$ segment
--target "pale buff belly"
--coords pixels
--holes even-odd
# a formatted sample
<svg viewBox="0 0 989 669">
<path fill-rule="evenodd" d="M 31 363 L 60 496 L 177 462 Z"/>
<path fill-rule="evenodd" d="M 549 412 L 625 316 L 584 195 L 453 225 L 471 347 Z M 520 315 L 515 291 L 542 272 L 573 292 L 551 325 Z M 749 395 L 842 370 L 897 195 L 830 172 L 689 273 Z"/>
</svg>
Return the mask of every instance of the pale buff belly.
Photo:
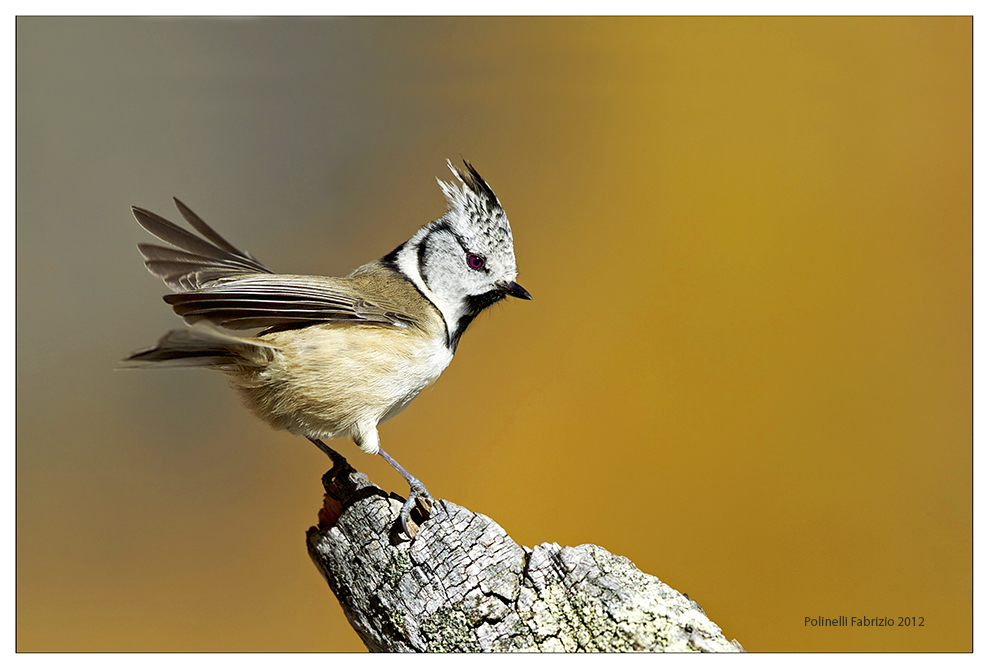
<svg viewBox="0 0 989 669">
<path fill-rule="evenodd" d="M 231 385 L 239 392 L 248 408 L 274 428 L 314 438 L 327 438 L 364 433 L 399 413 L 427 386 L 436 380 L 453 357 L 440 338 L 431 339 L 415 328 L 404 329 L 343 323 L 323 325 L 266 335 L 261 338 L 279 348 L 265 369 L 230 373 Z"/>
</svg>

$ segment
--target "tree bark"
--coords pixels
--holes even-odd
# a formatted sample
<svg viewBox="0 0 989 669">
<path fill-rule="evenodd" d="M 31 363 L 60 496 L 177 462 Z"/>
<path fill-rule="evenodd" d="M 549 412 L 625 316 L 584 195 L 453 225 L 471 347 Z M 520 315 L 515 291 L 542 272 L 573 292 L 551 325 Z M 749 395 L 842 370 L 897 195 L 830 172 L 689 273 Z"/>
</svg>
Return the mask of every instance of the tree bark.
<svg viewBox="0 0 989 669">
<path fill-rule="evenodd" d="M 444 500 L 438 500 L 412 542 L 395 529 L 402 498 L 383 492 L 337 454 L 333 468 L 322 477 L 326 493 L 318 524 L 306 533 L 310 556 L 331 587 L 352 626 L 370 651 L 428 651 L 451 652 L 488 651 L 742 651 L 737 641 L 728 642 L 698 604 L 653 577 L 638 570 L 632 562 L 591 543 L 570 548 L 547 542 L 531 548 L 519 546 L 491 519 Z"/>
</svg>

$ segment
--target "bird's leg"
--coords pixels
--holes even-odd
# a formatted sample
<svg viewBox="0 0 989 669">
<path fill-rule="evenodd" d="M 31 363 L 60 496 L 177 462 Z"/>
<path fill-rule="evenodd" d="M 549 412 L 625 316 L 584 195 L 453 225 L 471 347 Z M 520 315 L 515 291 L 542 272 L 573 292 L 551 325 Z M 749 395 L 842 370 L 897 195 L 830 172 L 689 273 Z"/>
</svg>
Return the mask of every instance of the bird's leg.
<svg viewBox="0 0 989 669">
<path fill-rule="evenodd" d="M 320 439 L 316 439 L 311 437 L 307 437 L 314 445 L 331 459 L 335 465 L 341 461 L 346 462 L 346 460 L 336 451 L 328 446 Z"/>
<path fill-rule="evenodd" d="M 386 452 L 379 448 L 378 454 L 399 473 L 403 476 L 410 486 L 410 492 L 408 498 L 403 505 L 399 517 L 403 530 L 410 539 L 414 539 L 418 532 L 418 525 L 411 521 L 410 516 L 413 507 L 417 505 L 424 518 L 428 518 L 433 502 L 433 498 L 423 484 Z"/>
</svg>

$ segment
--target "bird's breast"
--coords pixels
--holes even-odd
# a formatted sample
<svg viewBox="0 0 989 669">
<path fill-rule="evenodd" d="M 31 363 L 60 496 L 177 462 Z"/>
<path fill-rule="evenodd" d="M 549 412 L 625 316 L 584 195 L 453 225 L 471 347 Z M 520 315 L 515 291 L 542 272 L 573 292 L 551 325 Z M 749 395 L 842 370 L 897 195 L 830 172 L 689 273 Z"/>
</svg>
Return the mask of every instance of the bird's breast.
<svg viewBox="0 0 989 669">
<path fill-rule="evenodd" d="M 278 348 L 262 379 L 256 377 L 248 382 L 233 381 L 256 414 L 274 427 L 313 437 L 331 437 L 349 433 L 356 424 L 376 425 L 398 414 L 426 387 L 435 381 L 453 359 L 442 335 L 432 336 L 422 329 L 346 323 L 327 323 L 300 329 L 267 334 L 262 338 Z"/>
</svg>

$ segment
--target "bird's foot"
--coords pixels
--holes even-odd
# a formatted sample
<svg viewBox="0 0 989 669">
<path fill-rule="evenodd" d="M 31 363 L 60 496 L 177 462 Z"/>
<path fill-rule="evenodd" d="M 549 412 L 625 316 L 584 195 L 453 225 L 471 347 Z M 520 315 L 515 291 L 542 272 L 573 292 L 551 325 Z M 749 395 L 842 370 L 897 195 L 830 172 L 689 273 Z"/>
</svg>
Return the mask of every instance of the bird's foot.
<svg viewBox="0 0 989 669">
<path fill-rule="evenodd" d="M 417 536 L 419 528 L 429 517 L 434 500 L 423 484 L 414 478 L 410 483 L 410 493 L 403 505 L 399 515 L 399 521 L 403 530 L 411 541 Z M 418 520 L 412 520 L 412 514 L 414 508 L 417 512 Z"/>
</svg>

